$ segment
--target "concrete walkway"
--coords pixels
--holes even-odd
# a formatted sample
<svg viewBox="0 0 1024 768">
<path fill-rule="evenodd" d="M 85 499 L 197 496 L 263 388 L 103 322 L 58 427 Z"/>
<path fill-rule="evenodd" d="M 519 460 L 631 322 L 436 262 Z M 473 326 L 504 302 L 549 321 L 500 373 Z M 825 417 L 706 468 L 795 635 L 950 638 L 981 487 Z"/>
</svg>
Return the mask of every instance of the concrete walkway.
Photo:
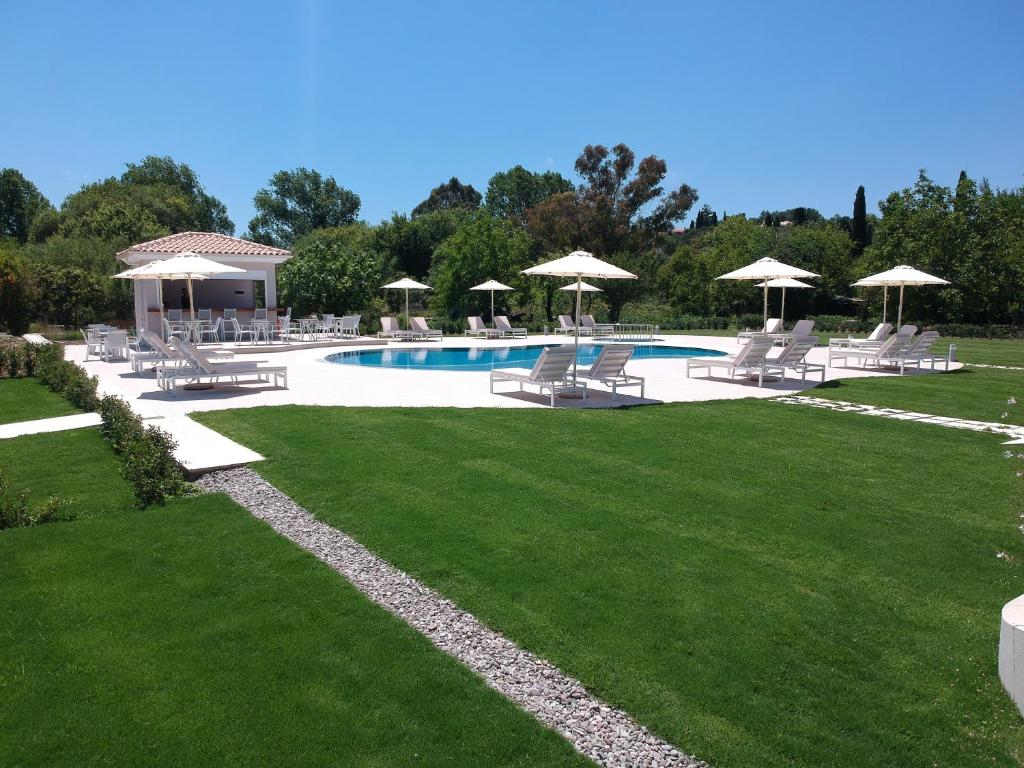
<svg viewBox="0 0 1024 768">
<path fill-rule="evenodd" d="M 98 413 L 92 412 L 66 416 L 4 424 L 0 425 L 0 439 L 7 439 L 27 435 L 57 432 L 97 426 L 102 422 Z"/>
</svg>

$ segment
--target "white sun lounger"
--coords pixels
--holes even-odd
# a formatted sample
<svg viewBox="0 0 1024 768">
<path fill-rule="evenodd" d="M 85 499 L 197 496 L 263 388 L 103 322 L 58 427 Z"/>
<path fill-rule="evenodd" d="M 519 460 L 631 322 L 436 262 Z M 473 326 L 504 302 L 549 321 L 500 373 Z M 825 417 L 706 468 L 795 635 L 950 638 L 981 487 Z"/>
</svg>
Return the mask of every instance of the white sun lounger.
<svg viewBox="0 0 1024 768">
<path fill-rule="evenodd" d="M 737 334 L 737 341 L 744 339 L 749 339 L 759 335 L 779 333 L 783 330 L 782 320 L 779 318 L 769 318 L 763 329 L 756 331 L 742 331 Z"/>
<path fill-rule="evenodd" d="M 782 367 L 800 374 L 801 380 L 806 380 L 807 373 L 820 373 L 822 383 L 825 377 L 826 368 L 824 364 L 806 362 L 806 354 L 818 344 L 818 336 L 800 336 L 792 339 L 776 358 L 767 361 L 769 365 Z"/>
<path fill-rule="evenodd" d="M 645 378 L 626 374 L 624 369 L 627 363 L 631 358 L 635 350 L 634 345 L 627 345 L 605 344 L 593 365 L 588 368 L 577 370 L 577 376 L 598 382 L 611 387 L 613 400 L 617 398 L 617 392 L 619 388 L 630 386 L 640 386 L 640 397 L 644 398 L 645 384 Z"/>
<path fill-rule="evenodd" d="M 813 320 L 804 319 L 796 322 L 792 330 L 788 332 L 772 333 L 768 334 L 776 344 L 787 344 L 792 338 L 809 336 L 813 330 L 815 323 Z"/>
<path fill-rule="evenodd" d="M 829 343 L 829 347 L 836 347 L 840 348 L 845 347 L 880 347 L 894 327 L 889 323 L 880 323 L 875 328 L 867 337 L 863 338 L 847 337 L 849 338 L 832 338 Z"/>
<path fill-rule="evenodd" d="M 131 362 L 133 370 L 141 373 L 146 367 L 160 365 L 168 367 L 174 367 L 189 363 L 188 359 L 180 352 L 170 347 L 156 334 L 150 331 L 141 331 L 140 340 L 150 347 L 150 351 L 132 353 Z M 221 361 L 233 359 L 234 355 L 230 352 L 207 348 L 203 353 L 211 360 Z"/>
<path fill-rule="evenodd" d="M 581 316 L 581 328 L 586 328 L 592 336 L 599 337 L 609 337 L 614 335 L 615 329 L 614 324 L 605 323 L 601 324 L 597 323 L 592 315 L 586 314 Z"/>
<path fill-rule="evenodd" d="M 542 395 L 546 389 L 550 392 L 550 404 L 554 408 L 556 395 L 560 392 L 573 390 L 573 385 L 569 380 L 568 371 L 575 359 L 575 349 L 567 345 L 553 348 L 545 348 L 531 370 L 521 369 L 495 369 L 490 372 L 490 392 L 494 394 L 494 382 L 511 382 L 518 383 L 520 392 L 527 385 L 537 386 Z M 578 382 L 576 386 L 583 390 L 583 400 L 587 395 L 587 386 L 585 382 Z"/>
<path fill-rule="evenodd" d="M 215 382 L 227 379 L 236 385 L 244 383 L 272 383 L 287 390 L 287 366 L 265 366 L 260 364 L 266 362 L 262 360 L 219 362 L 212 360 L 190 342 L 177 339 L 172 341 L 176 349 L 188 360 L 189 365 L 185 367 L 169 368 L 162 367 L 157 369 L 159 386 L 164 390 L 173 391 L 176 386 L 191 383 Z"/>
<path fill-rule="evenodd" d="M 693 369 L 706 369 L 710 378 L 714 369 L 724 370 L 729 380 L 738 377 L 750 379 L 757 377 L 758 387 L 762 387 L 765 376 L 771 375 L 784 376 L 784 371 L 780 366 L 767 362 L 767 355 L 774 345 L 771 337 L 764 334 L 751 337 L 741 351 L 737 354 L 716 358 L 691 358 L 687 360 L 686 373 L 688 379 Z"/>
<path fill-rule="evenodd" d="M 558 316 L 559 323 L 559 327 L 552 329 L 555 334 L 563 333 L 569 335 L 574 335 L 576 332 L 576 326 L 571 316 L 562 314 Z M 590 330 L 582 326 L 582 322 L 579 331 L 579 335 L 590 335 Z"/>
<path fill-rule="evenodd" d="M 949 360 L 948 355 L 944 357 L 933 353 L 932 348 L 941 336 L 935 331 L 925 331 L 918 338 L 900 354 L 898 360 L 900 364 L 902 373 L 907 364 L 912 364 L 920 370 L 924 363 L 929 363 L 932 370 L 935 370 L 937 364 L 942 363 L 945 371 L 949 371 Z"/>
<path fill-rule="evenodd" d="M 469 329 L 464 332 L 466 336 L 490 338 L 500 337 L 502 335 L 500 330 L 496 328 L 488 328 L 480 316 L 472 316 L 467 318 Z"/>
<path fill-rule="evenodd" d="M 502 337 L 510 336 L 513 337 L 526 338 L 528 334 L 527 328 L 513 328 L 508 320 L 507 316 L 495 316 L 494 319 L 495 328 L 499 331 Z"/>
<path fill-rule="evenodd" d="M 898 333 L 894 334 L 881 345 L 877 347 L 861 348 L 836 348 L 830 347 L 828 364 L 831 368 L 835 360 L 842 360 L 844 367 L 852 360 L 861 362 L 861 367 L 887 367 L 900 362 L 900 357 L 917 342 L 912 335 L 916 330 L 916 326 L 903 326 Z M 900 374 L 904 369 L 904 364 L 900 364 Z"/>
<path fill-rule="evenodd" d="M 439 338 L 443 337 L 443 331 L 430 328 L 427 324 L 425 318 L 417 316 L 409 318 L 410 325 L 413 332 L 420 335 L 420 337 L 431 338 Z"/>
</svg>

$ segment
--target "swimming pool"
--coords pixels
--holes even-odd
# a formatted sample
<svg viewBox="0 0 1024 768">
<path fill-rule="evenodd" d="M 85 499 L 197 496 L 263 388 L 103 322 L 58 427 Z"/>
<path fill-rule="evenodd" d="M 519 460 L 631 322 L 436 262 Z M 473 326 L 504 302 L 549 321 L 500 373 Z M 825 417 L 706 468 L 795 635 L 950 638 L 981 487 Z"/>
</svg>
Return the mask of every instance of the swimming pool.
<svg viewBox="0 0 1024 768">
<path fill-rule="evenodd" d="M 530 345 L 513 347 L 407 347 L 399 348 L 347 350 L 332 354 L 325 358 L 327 362 L 344 365 L 432 370 L 469 371 L 486 371 L 498 368 L 532 368 L 545 346 L 559 346 L 555 345 Z M 726 353 L 713 350 L 689 347 L 635 345 L 634 359 L 684 358 L 721 356 Z M 601 345 L 587 343 L 579 346 L 579 361 L 581 365 L 591 365 L 600 353 Z"/>
</svg>

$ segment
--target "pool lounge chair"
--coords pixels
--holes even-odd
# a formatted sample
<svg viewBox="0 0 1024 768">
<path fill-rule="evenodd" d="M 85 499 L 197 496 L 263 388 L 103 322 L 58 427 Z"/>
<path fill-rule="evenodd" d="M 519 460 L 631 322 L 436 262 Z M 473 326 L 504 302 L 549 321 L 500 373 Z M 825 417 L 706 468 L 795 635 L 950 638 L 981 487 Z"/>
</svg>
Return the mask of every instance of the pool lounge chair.
<svg viewBox="0 0 1024 768">
<path fill-rule="evenodd" d="M 575 359 L 575 349 L 571 346 L 546 347 L 531 370 L 521 369 L 495 369 L 490 372 L 490 392 L 494 394 L 494 382 L 509 382 L 518 383 L 521 392 L 527 384 L 538 387 L 541 394 L 547 389 L 550 393 L 550 404 L 554 408 L 556 395 L 560 392 L 573 390 L 573 385 L 569 380 L 568 372 Z M 587 395 L 587 386 L 585 382 L 577 382 L 576 389 L 582 389 L 584 400 Z"/>
<path fill-rule="evenodd" d="M 495 327 L 499 332 L 502 337 L 526 338 L 528 334 L 527 328 L 515 328 L 511 326 L 507 316 L 495 316 L 494 321 Z"/>
<path fill-rule="evenodd" d="M 867 337 L 863 338 L 848 337 L 846 338 L 831 338 L 829 344 L 830 347 L 876 347 L 882 344 L 892 330 L 893 326 L 889 323 L 880 323 L 875 328 Z"/>
<path fill-rule="evenodd" d="M 417 316 L 409 317 L 411 329 L 414 333 L 419 334 L 421 338 L 439 338 L 443 337 L 443 332 L 437 329 L 433 329 L 428 326 L 425 318 Z"/>
<path fill-rule="evenodd" d="M 287 390 L 287 367 L 259 365 L 267 361 L 253 360 L 220 362 L 211 359 L 190 342 L 178 339 L 174 339 L 171 345 L 188 360 L 188 365 L 181 367 L 161 367 L 157 369 L 159 386 L 164 390 L 173 391 L 177 386 L 193 383 L 213 383 L 226 379 L 237 385 L 244 383 L 272 383 Z M 251 379 L 243 377 L 256 377 Z"/>
<path fill-rule="evenodd" d="M 640 386 L 640 397 L 644 398 L 645 384 L 645 378 L 626 374 L 624 369 L 627 363 L 631 358 L 635 350 L 634 345 L 627 345 L 605 344 L 596 361 L 588 368 L 577 369 L 577 376 L 598 382 L 611 387 L 613 400 L 617 398 L 617 392 L 619 388 L 630 386 Z"/>
<path fill-rule="evenodd" d="M 398 338 L 403 333 L 399 326 L 397 318 L 390 316 L 380 317 L 381 329 L 377 334 L 378 338 Z"/>
<path fill-rule="evenodd" d="M 755 336 L 766 334 L 779 333 L 783 330 L 782 320 L 778 318 L 769 318 L 763 329 L 754 331 L 742 331 L 737 334 L 737 341 L 751 338 Z"/>
<path fill-rule="evenodd" d="M 764 378 L 770 375 L 784 377 L 784 371 L 780 366 L 767 362 L 767 355 L 774 345 L 770 337 L 762 334 L 751 337 L 740 352 L 734 355 L 715 358 L 691 358 L 687 360 L 686 373 L 688 379 L 693 369 L 706 369 L 710 378 L 713 369 L 722 369 L 730 380 L 739 377 L 752 380 L 756 374 L 758 387 L 763 386 Z"/>
<path fill-rule="evenodd" d="M 554 334 L 559 334 L 563 333 L 569 335 L 574 335 L 576 332 L 576 326 L 571 316 L 562 314 L 558 316 L 559 326 L 553 329 Z M 581 325 L 579 331 L 580 335 L 589 335 L 590 331 Z"/>
<path fill-rule="evenodd" d="M 902 355 L 917 342 L 913 335 L 916 330 L 916 326 L 902 326 L 899 331 L 877 347 L 863 348 L 829 348 L 828 366 L 832 368 L 834 360 L 842 360 L 845 367 L 851 360 L 861 362 L 861 367 L 889 367 L 899 360 Z M 900 365 L 900 374 L 904 372 L 904 365 Z"/>
<path fill-rule="evenodd" d="M 814 320 L 805 319 L 797 321 L 791 331 L 787 332 L 772 333 L 768 334 L 773 340 L 775 344 L 779 344 L 786 345 L 792 338 L 809 336 L 813 330 L 815 324 Z"/>
<path fill-rule="evenodd" d="M 932 370 L 935 370 L 937 364 L 942 363 L 945 371 L 949 371 L 949 357 L 933 354 L 932 348 L 941 336 L 935 331 L 926 331 L 916 337 L 915 341 L 904 350 L 899 357 L 902 373 L 907 364 L 912 364 L 919 369 L 923 368 L 923 363 L 929 363 Z"/>
<path fill-rule="evenodd" d="M 615 324 L 601 324 L 597 323 L 592 315 L 586 314 L 581 316 L 581 327 L 588 329 L 590 335 L 597 337 L 606 337 L 613 336 L 615 331 Z"/>
<path fill-rule="evenodd" d="M 464 332 L 466 336 L 489 338 L 499 337 L 501 333 L 497 328 L 488 328 L 480 316 L 472 316 L 467 318 L 469 329 Z"/>
<path fill-rule="evenodd" d="M 132 369 L 141 373 L 148 367 L 153 366 L 152 370 L 156 370 L 156 366 L 173 367 L 190 364 L 190 360 L 179 351 L 170 347 L 155 333 L 143 330 L 140 334 L 140 341 L 149 347 L 149 351 L 134 352 L 131 358 Z M 213 348 L 205 348 L 204 353 L 209 360 L 220 361 L 230 360 L 234 357 L 233 353 Z"/>
<path fill-rule="evenodd" d="M 786 370 L 791 370 L 800 374 L 801 380 L 806 380 L 807 373 L 820 373 L 822 383 L 825 377 L 826 368 L 824 364 L 806 362 L 806 356 L 818 343 L 818 336 L 801 336 L 792 338 L 776 358 L 767 360 L 769 365 L 781 367 Z"/>
</svg>

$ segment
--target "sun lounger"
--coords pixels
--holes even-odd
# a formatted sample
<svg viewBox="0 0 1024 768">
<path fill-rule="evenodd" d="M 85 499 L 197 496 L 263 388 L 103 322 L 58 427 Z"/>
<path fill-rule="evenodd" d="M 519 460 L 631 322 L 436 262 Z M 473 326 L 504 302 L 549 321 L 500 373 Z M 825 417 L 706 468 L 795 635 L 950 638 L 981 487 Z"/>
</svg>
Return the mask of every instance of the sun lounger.
<svg viewBox="0 0 1024 768">
<path fill-rule="evenodd" d="M 730 380 L 738 377 L 752 379 L 756 374 L 758 387 L 762 386 L 765 377 L 771 375 L 784 376 L 784 371 L 780 366 L 767 362 L 767 354 L 773 347 L 773 340 L 764 334 L 751 337 L 741 351 L 734 355 L 715 358 L 691 358 L 687 360 L 686 373 L 688 379 L 693 369 L 707 369 L 709 377 L 714 369 L 722 369 Z"/>
<path fill-rule="evenodd" d="M 464 332 L 466 336 L 490 338 L 495 338 L 501 336 L 501 331 L 496 328 L 488 328 L 480 316 L 472 316 L 467 318 L 469 329 Z"/>
<path fill-rule="evenodd" d="M 861 348 L 854 348 L 830 347 L 828 365 L 832 367 L 834 360 L 842 360 L 844 366 L 848 364 L 849 360 L 860 361 L 862 367 L 888 367 L 899 361 L 900 357 L 918 341 L 913 336 L 917 326 L 903 326 L 899 331 L 877 347 Z M 900 370 L 902 375 L 904 367 L 901 363 Z"/>
<path fill-rule="evenodd" d="M 825 377 L 826 368 L 824 364 L 806 362 L 806 356 L 818 343 L 818 336 L 801 336 L 792 338 L 776 358 L 767 360 L 769 365 L 782 367 L 800 374 L 801 380 L 806 380 L 807 373 L 820 373 L 822 383 Z"/>
<path fill-rule="evenodd" d="M 645 384 L 645 378 L 625 374 L 625 365 L 631 358 L 636 348 L 632 345 L 625 345 L 605 344 L 593 365 L 588 368 L 577 370 L 577 376 L 599 382 L 611 387 L 613 399 L 617 399 L 617 390 L 622 387 L 633 386 L 640 386 L 640 397 L 644 398 Z"/>
<path fill-rule="evenodd" d="M 158 383 L 164 390 L 172 390 L 180 384 L 209 382 L 213 383 L 226 379 L 237 385 L 244 383 L 273 383 L 277 386 L 287 389 L 287 366 L 261 366 L 266 361 L 254 360 L 219 362 L 211 359 L 190 342 L 176 339 L 171 342 L 177 350 L 188 360 L 189 365 L 182 367 L 158 367 Z M 256 378 L 242 380 L 244 376 Z"/>
<path fill-rule="evenodd" d="M 613 336 L 615 331 L 615 324 L 601 324 L 597 323 L 592 315 L 586 314 L 581 316 L 581 328 L 586 328 L 593 337 L 606 337 Z"/>
<path fill-rule="evenodd" d="M 526 338 L 528 333 L 526 328 L 513 328 L 508 320 L 507 316 L 495 316 L 494 319 L 495 328 L 499 331 L 502 337 Z"/>
<path fill-rule="evenodd" d="M 780 333 L 783 329 L 782 320 L 778 318 L 769 318 L 763 329 L 755 331 L 742 331 L 737 334 L 737 341 L 745 339 L 749 339 L 755 336 L 767 334 Z"/>
<path fill-rule="evenodd" d="M 797 321 L 791 331 L 767 334 L 773 339 L 775 344 L 779 344 L 786 345 L 792 338 L 809 336 L 813 330 L 815 321 L 805 319 Z"/>
<path fill-rule="evenodd" d="M 573 385 L 569 380 L 568 372 L 575 359 L 575 349 L 569 345 L 552 348 L 545 348 L 531 370 L 521 369 L 495 369 L 490 372 L 490 390 L 493 395 L 495 382 L 511 382 L 518 383 L 520 392 L 527 385 L 537 386 L 542 395 L 546 389 L 550 392 L 550 401 L 552 408 L 555 404 L 555 397 L 560 392 L 573 390 Z M 582 389 L 584 400 L 587 394 L 587 384 L 583 382 L 576 385 L 578 389 Z"/>
<path fill-rule="evenodd" d="M 428 326 L 426 320 L 422 317 L 415 316 L 409 318 L 411 329 L 413 332 L 419 334 L 421 338 L 441 338 L 443 334 L 442 330 L 433 329 Z"/>
<path fill-rule="evenodd" d="M 949 357 L 937 355 L 932 352 L 932 348 L 941 336 L 935 331 L 926 331 L 916 338 L 914 342 L 901 353 L 898 359 L 902 373 L 907 364 L 912 364 L 920 370 L 924 363 L 929 363 L 932 370 L 935 370 L 937 364 L 942 363 L 944 370 L 949 371 Z"/>
<path fill-rule="evenodd" d="M 893 326 L 889 323 L 880 323 L 875 328 L 867 337 L 863 338 L 848 337 L 846 338 L 832 338 L 829 343 L 829 347 L 876 347 L 882 344 L 892 330 Z"/>
<path fill-rule="evenodd" d="M 553 329 L 554 334 L 560 334 L 575 335 L 576 331 L 576 326 L 571 315 L 558 315 L 559 327 Z M 582 323 L 579 331 L 580 335 L 590 335 L 589 329 L 583 328 Z"/>
<path fill-rule="evenodd" d="M 180 352 L 170 347 L 155 333 L 143 330 L 140 334 L 140 341 L 149 347 L 149 351 L 134 352 L 131 357 L 132 370 L 142 373 L 147 367 L 154 366 L 174 367 L 189 364 L 189 359 Z M 217 349 L 207 348 L 203 353 L 211 360 L 221 361 L 233 359 L 234 355 L 230 352 Z"/>
</svg>

